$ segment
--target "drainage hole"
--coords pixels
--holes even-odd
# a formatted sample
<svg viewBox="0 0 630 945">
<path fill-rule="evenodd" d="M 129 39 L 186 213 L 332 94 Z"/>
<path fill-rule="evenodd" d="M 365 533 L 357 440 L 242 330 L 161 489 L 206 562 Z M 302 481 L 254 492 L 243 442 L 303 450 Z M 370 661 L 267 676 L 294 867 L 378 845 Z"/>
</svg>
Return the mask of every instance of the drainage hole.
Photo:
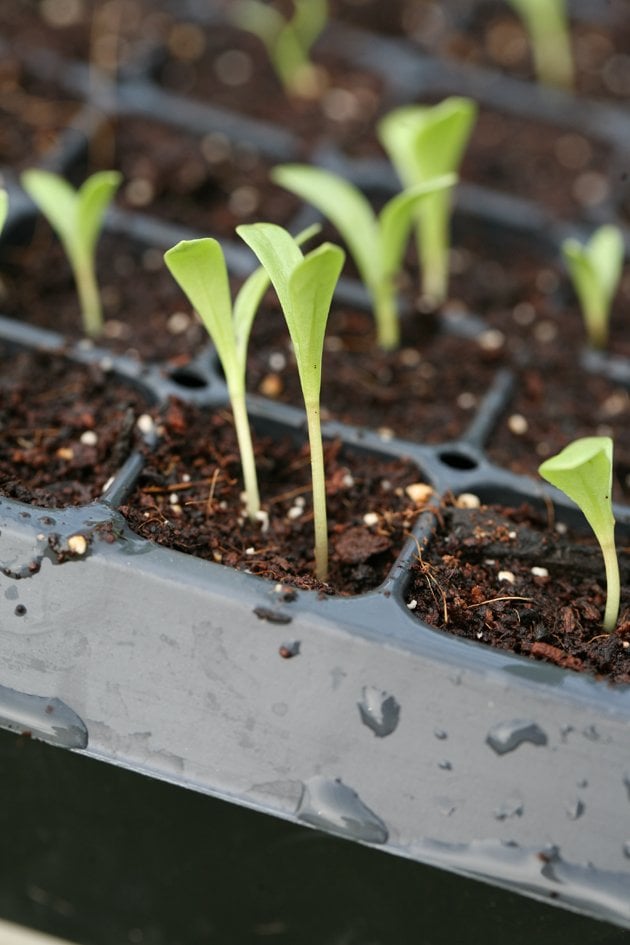
<svg viewBox="0 0 630 945">
<path fill-rule="evenodd" d="M 438 454 L 440 460 L 444 464 L 454 469 L 465 470 L 470 470 L 475 469 L 478 465 L 477 460 L 466 454 L 455 450 L 447 450 Z"/>
<path fill-rule="evenodd" d="M 170 374 L 170 379 L 175 383 L 182 387 L 189 389 L 200 389 L 208 386 L 208 381 L 201 373 L 190 368 L 185 367 L 177 369 Z"/>
</svg>

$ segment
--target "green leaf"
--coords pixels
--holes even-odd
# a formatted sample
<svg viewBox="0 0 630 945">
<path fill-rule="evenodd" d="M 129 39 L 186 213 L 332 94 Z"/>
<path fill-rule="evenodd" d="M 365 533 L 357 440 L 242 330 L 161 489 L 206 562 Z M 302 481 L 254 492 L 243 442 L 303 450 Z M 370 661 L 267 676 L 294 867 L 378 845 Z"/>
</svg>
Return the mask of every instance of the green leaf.
<svg viewBox="0 0 630 945">
<path fill-rule="evenodd" d="M 0 188 L 0 233 L 4 227 L 8 214 L 8 195 L 6 190 Z"/>
<path fill-rule="evenodd" d="M 312 204 L 332 222 L 344 240 L 366 285 L 374 285 L 380 269 L 380 244 L 378 223 L 368 201 L 356 187 L 337 175 L 321 168 L 298 164 L 277 165 L 271 172 L 272 180 Z"/>
<path fill-rule="evenodd" d="M 188 298 L 193 308 L 197 311 L 217 350 L 229 386 L 243 384 L 242 372 L 237 353 L 232 320 L 232 310 L 229 283 L 223 252 L 218 241 L 212 238 L 181 241 L 165 253 L 164 257 L 167 267 Z"/>
<path fill-rule="evenodd" d="M 76 192 L 68 182 L 57 174 L 39 169 L 30 169 L 23 172 L 20 179 L 24 189 L 42 212 L 67 248 L 74 245 L 76 228 L 76 211 L 77 197 Z"/>
<path fill-rule="evenodd" d="M 617 226 L 607 225 L 599 228 L 585 245 L 574 239 L 567 239 L 562 244 L 562 250 L 583 314 L 590 343 L 597 348 L 604 348 L 608 338 L 610 309 L 622 272 L 624 256 L 624 243 L 622 234 Z"/>
<path fill-rule="evenodd" d="M 79 190 L 77 196 L 76 218 L 77 240 L 81 242 L 87 252 L 92 255 L 102 227 L 104 215 L 122 181 L 122 175 L 116 171 L 102 171 L 94 174 L 85 181 Z"/>
<path fill-rule="evenodd" d="M 409 105 L 398 108 L 387 114 L 379 123 L 377 130 L 379 137 L 403 184 L 408 187 L 426 181 L 430 178 L 457 170 L 477 115 L 477 105 L 473 100 L 462 97 L 451 97 L 434 106 Z"/>
<path fill-rule="evenodd" d="M 613 441 L 610 437 L 598 436 L 579 439 L 571 443 L 555 456 L 542 463 L 539 468 L 539 474 L 547 481 L 562 491 L 577 504 L 593 530 L 603 552 L 607 581 L 607 599 L 603 625 L 608 632 L 613 630 L 617 620 L 620 604 L 620 577 L 614 537 L 615 523 L 612 506 Z"/>
<path fill-rule="evenodd" d="M 613 442 L 611 438 L 597 436 L 578 439 L 571 443 L 558 454 L 542 463 L 539 468 L 540 475 L 553 485 L 560 489 L 577 504 L 596 533 L 614 524 L 611 501 L 613 456 Z"/>
<path fill-rule="evenodd" d="M 229 15 L 233 23 L 242 29 L 252 33 L 261 40 L 270 53 L 285 22 L 281 14 L 276 9 L 257 0 L 237 0 L 229 6 Z"/>
<path fill-rule="evenodd" d="M 303 259 L 303 255 L 295 239 L 282 227 L 272 223 L 256 223 L 254 224 L 242 224 L 236 227 L 236 232 L 253 251 L 271 278 L 282 307 L 284 311 L 290 306 L 289 281 L 292 272 L 296 265 Z"/>
<path fill-rule="evenodd" d="M 382 260 L 382 267 L 386 275 L 394 275 L 400 270 L 410 231 L 417 214 L 418 207 L 429 196 L 454 186 L 457 181 L 456 174 L 446 174 L 410 188 L 397 195 L 386 204 L 379 217 Z"/>
<path fill-rule="evenodd" d="M 326 26 L 329 14 L 328 4 L 327 0 L 294 0 L 294 7 L 295 11 L 292 21 L 293 28 L 305 52 L 309 51 Z"/>
<path fill-rule="evenodd" d="M 296 266 L 289 279 L 289 290 L 290 306 L 284 311 L 294 348 L 304 395 L 307 401 L 318 399 L 320 394 L 324 337 L 332 298 L 344 261 L 344 253 L 341 248 L 329 243 L 325 243 L 307 255 Z"/>
</svg>

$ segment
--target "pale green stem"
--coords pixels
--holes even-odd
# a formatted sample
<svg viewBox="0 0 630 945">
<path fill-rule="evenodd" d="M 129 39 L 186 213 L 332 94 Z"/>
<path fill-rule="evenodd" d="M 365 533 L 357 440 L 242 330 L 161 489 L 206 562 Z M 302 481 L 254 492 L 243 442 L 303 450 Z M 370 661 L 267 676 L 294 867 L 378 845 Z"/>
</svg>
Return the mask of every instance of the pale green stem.
<svg viewBox="0 0 630 945">
<path fill-rule="evenodd" d="M 525 14 L 524 5 L 521 6 L 521 13 L 526 21 L 527 30 L 530 36 L 536 73 L 539 80 L 546 84 L 571 90 L 574 82 L 574 71 L 569 28 L 565 13 L 559 4 L 547 0 L 543 17 L 535 5 Z"/>
<path fill-rule="evenodd" d="M 595 309 L 592 306 L 584 308 L 584 318 L 589 342 L 592 347 L 598 350 L 605 350 L 608 342 L 608 324 L 609 320 L 607 314 Z"/>
<path fill-rule="evenodd" d="M 315 540 L 315 576 L 322 581 L 326 581 L 328 574 L 328 535 L 324 459 L 320 417 L 319 402 L 311 403 L 305 403 L 309 438 L 312 481 Z"/>
<path fill-rule="evenodd" d="M 614 538 L 614 529 L 611 535 L 604 541 L 600 543 L 604 559 L 607 585 L 607 595 L 603 625 L 604 629 L 608 632 L 612 632 L 615 628 L 619 614 L 621 589 L 619 567 Z"/>
<path fill-rule="evenodd" d="M 420 211 L 416 231 L 421 276 L 422 292 L 433 304 L 438 305 L 445 301 L 448 293 L 449 267 L 448 251 L 449 247 L 450 194 L 437 193 L 426 197 Z"/>
<path fill-rule="evenodd" d="M 101 335 L 103 328 L 103 319 L 100 295 L 95 272 L 93 258 L 87 257 L 75 260 L 73 267 L 85 333 L 92 338 L 96 338 Z"/>
<path fill-rule="evenodd" d="M 380 348 L 386 351 L 396 350 L 400 345 L 400 330 L 395 288 L 392 278 L 384 277 L 381 282 L 370 287 L 370 291 L 373 299 L 375 322 L 376 320 L 377 343 Z"/>
<path fill-rule="evenodd" d="M 246 499 L 246 510 L 250 520 L 255 521 L 260 508 L 260 502 L 258 484 L 250 426 L 247 412 L 245 396 L 242 391 L 235 392 L 229 391 L 241 461 Z"/>
</svg>

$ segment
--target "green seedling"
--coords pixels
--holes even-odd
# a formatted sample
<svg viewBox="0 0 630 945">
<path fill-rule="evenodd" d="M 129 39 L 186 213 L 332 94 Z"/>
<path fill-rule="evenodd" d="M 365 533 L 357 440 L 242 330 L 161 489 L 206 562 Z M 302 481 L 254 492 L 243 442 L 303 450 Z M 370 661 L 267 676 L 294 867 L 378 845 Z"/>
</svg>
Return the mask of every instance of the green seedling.
<svg viewBox="0 0 630 945">
<path fill-rule="evenodd" d="M 385 350 L 395 349 L 401 343 L 396 292 L 406 247 L 416 211 L 420 203 L 441 191 L 452 188 L 456 181 L 455 174 L 447 174 L 405 190 L 387 202 L 377 217 L 363 194 L 351 183 L 331 172 L 321 168 L 297 164 L 276 166 L 270 174 L 274 181 L 312 204 L 331 221 L 344 239 L 372 301 L 376 323 L 378 344 Z"/>
<path fill-rule="evenodd" d="M 264 269 L 260 268 L 250 275 L 241 287 L 232 306 L 226 264 L 220 244 L 213 237 L 181 241 L 163 255 L 167 267 L 200 317 L 213 342 L 223 369 L 233 414 L 242 467 L 247 515 L 255 521 L 261 508 L 251 433 L 247 414 L 245 382 L 247 349 L 252 325 L 257 309 L 270 281 Z M 313 236 L 321 227 L 314 225 L 301 232 L 296 239 L 301 244 Z"/>
<path fill-rule="evenodd" d="M 122 179 L 122 175 L 115 171 L 105 171 L 96 173 L 86 180 L 78 191 L 57 174 L 39 169 L 30 169 L 21 174 L 22 186 L 39 208 L 61 240 L 73 271 L 78 293 L 85 333 L 91 337 L 97 337 L 102 333 L 103 321 L 101 301 L 95 271 L 95 252 L 105 213 Z"/>
<path fill-rule="evenodd" d="M 610 437 L 597 436 L 578 439 L 571 443 L 559 453 L 542 463 L 539 468 L 539 473 L 544 479 L 564 492 L 582 511 L 595 535 L 603 553 L 607 585 L 607 598 L 603 623 L 604 629 L 608 632 L 614 631 L 620 608 L 620 575 L 614 536 L 615 521 L 612 510 L 612 497 L 613 442 Z"/>
<path fill-rule="evenodd" d="M 463 154 L 475 123 L 478 109 L 475 101 L 462 97 L 451 97 L 434 106 L 409 105 L 398 108 L 387 114 L 378 124 L 377 131 L 380 140 L 404 187 L 409 188 L 427 183 L 440 176 L 458 171 Z M 445 301 L 448 289 L 451 203 L 451 190 L 443 189 L 428 196 L 416 208 L 416 233 L 423 294 L 433 306 Z"/>
<path fill-rule="evenodd" d="M 318 88 L 316 70 L 309 58 L 311 48 L 325 27 L 328 17 L 328 0 L 293 0 L 294 13 L 291 18 L 285 18 L 277 9 L 259 0 L 239 0 L 231 6 L 230 14 L 233 22 L 241 28 L 256 35 L 264 44 L 271 63 L 284 88 L 288 93 L 309 97 L 316 95 Z"/>
<path fill-rule="evenodd" d="M 5 189 L 0 188 L 0 233 L 4 227 L 5 222 L 8 215 L 8 195 Z"/>
<path fill-rule="evenodd" d="M 594 348 L 601 349 L 605 348 L 608 340 L 610 313 L 613 298 L 620 280 L 624 256 L 624 243 L 621 231 L 615 225 L 604 225 L 597 230 L 585 245 L 574 239 L 566 239 L 562 245 L 562 250 L 582 312 L 589 342 Z"/>
<path fill-rule="evenodd" d="M 570 90 L 574 85 L 574 68 L 566 6 L 565 0 L 508 0 L 520 17 L 530 40 L 536 74 L 541 83 Z"/>
<path fill-rule="evenodd" d="M 343 266 L 345 255 L 342 248 L 326 242 L 304 256 L 295 239 L 283 227 L 267 223 L 237 226 L 237 233 L 254 252 L 268 274 L 275 289 L 286 321 L 295 354 L 306 411 L 311 461 L 315 539 L 315 573 L 319 580 L 326 580 L 328 572 L 328 543 L 325 477 L 320 410 L 320 399 L 324 336 L 333 293 Z"/>
</svg>

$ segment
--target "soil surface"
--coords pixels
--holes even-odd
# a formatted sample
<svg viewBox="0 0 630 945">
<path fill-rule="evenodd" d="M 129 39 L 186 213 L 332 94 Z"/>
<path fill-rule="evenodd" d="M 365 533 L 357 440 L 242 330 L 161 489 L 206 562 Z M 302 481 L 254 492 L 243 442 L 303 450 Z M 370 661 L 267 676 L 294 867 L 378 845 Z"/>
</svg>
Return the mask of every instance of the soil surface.
<svg viewBox="0 0 630 945">
<path fill-rule="evenodd" d="M 84 504 L 100 496 L 107 481 L 116 473 L 131 451 L 140 441 L 135 426 L 137 417 L 149 408 L 139 391 L 96 366 L 82 366 L 59 356 L 27 351 L 17 351 L 1 345 L 2 378 L 0 385 L 0 493 L 23 502 L 52 508 Z"/>
<path fill-rule="evenodd" d="M 407 538 L 417 516 L 419 506 L 404 490 L 421 479 L 417 466 L 405 460 L 342 450 L 339 441 L 325 443 L 325 459 L 331 570 L 325 585 L 313 576 L 314 543 L 308 446 L 294 443 L 288 435 L 273 438 L 254 434 L 263 517 L 252 524 L 244 513 L 239 455 L 230 413 L 204 410 L 172 400 L 161 417 L 162 443 L 150 455 L 137 487 L 121 510 L 136 533 L 171 548 L 256 574 L 276 582 L 329 593 L 357 594 L 377 587 L 386 577 Z M 427 502 L 427 494 L 423 492 L 421 503 Z"/>
<path fill-rule="evenodd" d="M 469 510 L 447 502 L 436 514 L 436 524 L 412 570 L 406 600 L 411 612 L 433 626 L 459 636 L 577 671 L 603 676 L 614 682 L 630 683 L 630 593 L 627 589 L 630 575 L 628 548 L 618 546 L 623 589 L 620 619 L 614 633 L 603 633 L 601 623 L 605 602 L 605 581 L 602 555 L 593 537 L 571 532 L 526 506 L 518 508 L 484 507 Z"/>
</svg>

